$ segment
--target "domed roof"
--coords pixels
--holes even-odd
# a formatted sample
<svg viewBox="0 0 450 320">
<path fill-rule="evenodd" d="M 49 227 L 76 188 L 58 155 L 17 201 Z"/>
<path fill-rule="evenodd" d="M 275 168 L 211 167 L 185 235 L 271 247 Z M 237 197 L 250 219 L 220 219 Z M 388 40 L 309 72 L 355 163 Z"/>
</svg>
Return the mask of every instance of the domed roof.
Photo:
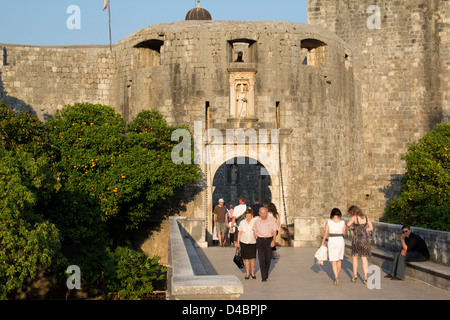
<svg viewBox="0 0 450 320">
<path fill-rule="evenodd" d="M 196 8 L 190 10 L 186 15 L 185 21 L 186 20 L 212 20 L 212 17 L 210 13 L 206 10 L 200 7 L 200 0 L 198 0 L 198 3 Z"/>
</svg>

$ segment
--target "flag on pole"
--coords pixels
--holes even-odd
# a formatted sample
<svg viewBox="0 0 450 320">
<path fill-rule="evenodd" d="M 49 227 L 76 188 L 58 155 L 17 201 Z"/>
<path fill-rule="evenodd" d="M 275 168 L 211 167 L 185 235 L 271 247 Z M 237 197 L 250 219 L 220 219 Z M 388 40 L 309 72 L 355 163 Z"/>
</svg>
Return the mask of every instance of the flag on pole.
<svg viewBox="0 0 450 320">
<path fill-rule="evenodd" d="M 109 27 L 109 33 L 110 47 L 111 52 L 112 50 L 112 45 L 111 28 L 111 17 L 110 0 L 104 0 L 104 4 L 103 11 L 107 9 L 108 9 Z"/>
</svg>

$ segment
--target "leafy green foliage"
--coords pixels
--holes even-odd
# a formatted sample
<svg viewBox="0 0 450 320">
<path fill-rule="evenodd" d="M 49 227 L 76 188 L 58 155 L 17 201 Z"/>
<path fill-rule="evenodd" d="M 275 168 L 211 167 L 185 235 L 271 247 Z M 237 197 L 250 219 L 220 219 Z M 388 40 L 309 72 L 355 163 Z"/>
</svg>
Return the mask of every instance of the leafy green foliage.
<svg viewBox="0 0 450 320">
<path fill-rule="evenodd" d="M 56 261 L 62 264 L 75 264 L 81 268 L 84 281 L 92 284 L 112 286 L 119 291 L 125 288 L 120 297 L 134 298 L 136 294 L 148 293 L 152 285 L 143 282 L 154 278 L 150 273 L 157 269 L 155 259 L 149 260 L 137 251 L 123 248 L 111 255 L 110 250 L 123 241 L 123 236 L 128 229 L 138 228 L 140 224 L 156 216 L 161 219 L 161 207 L 170 202 L 177 189 L 196 182 L 201 178 L 198 165 L 176 165 L 170 160 L 173 147 L 171 136 L 173 131 L 182 127 L 169 126 L 163 116 L 157 111 L 143 111 L 127 126 L 124 119 L 110 107 L 85 103 L 79 103 L 72 106 L 67 106 L 45 125 L 32 114 L 23 112 L 16 114 L 0 103 L 0 186 L 5 192 L 0 197 L 0 298 L 19 288 L 26 276 L 33 277 L 38 267 L 47 267 Z M 106 266 L 112 264 L 122 282 L 105 283 L 102 275 Z M 120 258 L 127 255 L 134 263 L 143 265 L 126 271 Z"/>
<path fill-rule="evenodd" d="M 411 144 L 408 152 L 401 157 L 406 161 L 407 167 L 407 171 L 403 179 L 401 192 L 399 198 L 391 201 L 386 209 L 385 215 L 382 220 L 392 223 L 407 224 L 414 226 L 446 231 L 450 231 L 450 158 L 450 125 L 440 125 L 434 130 L 418 141 Z"/>
<path fill-rule="evenodd" d="M 39 267 L 47 268 L 54 264 L 57 258 L 60 262 L 64 260 L 60 254 L 60 245 L 59 232 L 55 225 L 48 222 L 34 212 L 34 208 L 37 202 L 40 189 L 51 189 L 55 184 L 48 174 L 48 164 L 42 157 L 35 160 L 30 153 L 21 150 L 7 151 L 0 149 L 0 188 L 1 192 L 0 197 L 0 299 L 5 299 L 8 293 L 17 289 L 21 288 L 23 281 L 28 277 L 34 277 Z"/>
<path fill-rule="evenodd" d="M 0 149 L 10 150 L 19 149 L 29 152 L 33 155 L 40 155 L 49 153 L 49 146 L 46 135 L 45 126 L 37 117 L 30 113 L 23 111 L 21 111 L 17 114 L 10 110 L 2 103 L 0 103 Z"/>
<path fill-rule="evenodd" d="M 138 300 L 143 296 L 150 294 L 154 291 L 154 286 L 156 281 L 160 281 L 165 279 L 166 268 L 159 265 L 160 258 L 156 256 L 150 259 L 146 253 L 136 251 L 126 247 L 117 247 L 114 253 L 110 253 L 113 271 L 107 274 L 108 289 L 113 292 L 117 292 L 118 299 L 133 300 Z"/>
<path fill-rule="evenodd" d="M 175 143 L 171 141 L 173 130 L 182 129 L 189 130 L 185 127 L 169 126 L 163 116 L 158 111 L 142 111 L 129 125 L 127 129 L 127 142 L 128 154 L 122 159 L 125 164 L 120 166 L 129 178 L 126 182 L 131 183 L 123 194 L 123 199 L 127 213 L 128 228 L 136 228 L 141 222 L 145 221 L 152 215 L 158 214 L 157 210 L 158 206 L 172 198 L 177 188 L 196 183 L 200 178 L 200 170 L 198 166 L 183 164 L 177 165 L 172 162 L 171 153 Z M 191 155 L 193 160 L 193 149 Z"/>
<path fill-rule="evenodd" d="M 105 222 L 112 218 L 116 218 L 128 229 L 137 227 L 140 223 L 149 219 L 154 212 L 154 208 L 163 201 L 168 200 L 172 197 L 176 188 L 199 181 L 199 167 L 192 165 L 175 165 L 171 160 L 171 151 L 173 147 L 170 134 L 179 127 L 170 127 L 158 111 L 142 111 L 127 128 L 124 120 L 109 107 L 84 103 L 68 106 L 49 123 L 50 140 L 59 154 L 58 173 L 67 191 L 81 193 L 81 197 L 77 197 L 74 209 L 79 209 L 82 202 L 92 215 L 91 223 Z"/>
</svg>

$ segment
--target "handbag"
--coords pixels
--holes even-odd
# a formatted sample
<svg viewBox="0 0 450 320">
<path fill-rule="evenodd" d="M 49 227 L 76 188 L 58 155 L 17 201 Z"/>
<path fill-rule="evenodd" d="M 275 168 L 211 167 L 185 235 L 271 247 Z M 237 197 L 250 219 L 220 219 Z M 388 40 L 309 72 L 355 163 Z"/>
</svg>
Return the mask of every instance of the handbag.
<svg viewBox="0 0 450 320">
<path fill-rule="evenodd" d="M 234 258 L 233 257 L 233 262 L 236 264 L 239 269 L 241 269 L 245 267 L 243 259 L 240 253 L 240 249 L 236 248 L 236 252 Z"/>
<path fill-rule="evenodd" d="M 323 265 L 323 261 L 326 261 L 327 259 L 327 255 L 328 251 L 326 246 L 321 246 L 317 251 L 315 254 L 315 258 L 317 259 L 319 265 Z"/>
<path fill-rule="evenodd" d="M 237 218 L 235 219 L 235 223 L 238 227 L 240 223 L 240 222 L 244 220 L 246 216 L 245 214 L 246 213 L 242 214 Z"/>
<path fill-rule="evenodd" d="M 218 232 L 216 226 L 214 226 L 213 231 L 213 240 L 219 240 L 218 237 Z"/>
</svg>

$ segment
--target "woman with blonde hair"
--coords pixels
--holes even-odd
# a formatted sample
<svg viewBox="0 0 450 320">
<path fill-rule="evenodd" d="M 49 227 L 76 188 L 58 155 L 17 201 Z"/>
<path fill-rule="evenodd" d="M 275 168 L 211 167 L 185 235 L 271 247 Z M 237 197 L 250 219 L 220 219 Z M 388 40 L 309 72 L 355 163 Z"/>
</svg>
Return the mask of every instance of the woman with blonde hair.
<svg viewBox="0 0 450 320">
<path fill-rule="evenodd" d="M 368 232 L 373 230 L 373 226 L 370 220 L 363 212 L 359 207 L 355 206 L 351 206 L 348 210 L 348 212 L 352 217 L 346 225 L 355 232 L 354 233 L 352 240 L 353 273 L 352 282 L 355 283 L 357 279 L 358 261 L 358 256 L 361 258 L 363 267 L 364 277 L 363 283 L 366 284 L 367 283 L 368 259 L 371 255 L 371 244 Z"/>
</svg>

